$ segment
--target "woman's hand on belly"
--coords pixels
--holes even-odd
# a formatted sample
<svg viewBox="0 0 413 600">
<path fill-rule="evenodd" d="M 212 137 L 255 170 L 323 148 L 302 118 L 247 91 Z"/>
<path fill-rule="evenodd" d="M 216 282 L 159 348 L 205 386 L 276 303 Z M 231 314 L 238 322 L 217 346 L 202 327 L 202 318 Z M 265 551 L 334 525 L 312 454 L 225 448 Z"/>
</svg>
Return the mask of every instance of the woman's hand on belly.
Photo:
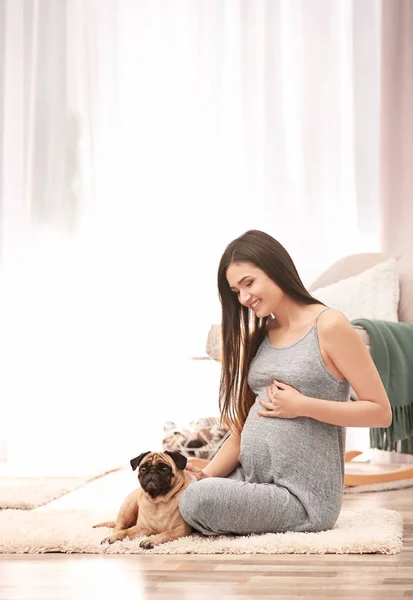
<svg viewBox="0 0 413 600">
<path fill-rule="evenodd" d="M 269 401 L 259 398 L 260 404 L 268 410 L 264 411 L 258 411 L 258 415 L 266 417 L 272 417 L 290 419 L 305 416 L 307 411 L 306 408 L 309 399 L 293 387 L 278 381 L 274 380 L 274 383 L 266 389 Z"/>
</svg>

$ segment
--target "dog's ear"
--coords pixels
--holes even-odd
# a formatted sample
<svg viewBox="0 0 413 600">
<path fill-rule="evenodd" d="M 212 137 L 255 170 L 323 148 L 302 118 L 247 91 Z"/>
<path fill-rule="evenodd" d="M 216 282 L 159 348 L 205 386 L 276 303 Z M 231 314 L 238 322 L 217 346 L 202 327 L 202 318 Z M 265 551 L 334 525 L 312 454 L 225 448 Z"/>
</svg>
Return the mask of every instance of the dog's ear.
<svg viewBox="0 0 413 600">
<path fill-rule="evenodd" d="M 146 455 L 150 454 L 150 451 L 147 451 L 132 459 L 130 461 L 131 466 L 133 470 L 135 470 L 141 462 Z"/>
<path fill-rule="evenodd" d="M 187 464 L 187 457 L 183 456 L 183 455 L 176 451 L 172 452 L 169 451 L 165 451 L 165 454 L 170 455 L 173 460 L 178 468 L 178 469 L 183 470 L 184 470 Z"/>
</svg>

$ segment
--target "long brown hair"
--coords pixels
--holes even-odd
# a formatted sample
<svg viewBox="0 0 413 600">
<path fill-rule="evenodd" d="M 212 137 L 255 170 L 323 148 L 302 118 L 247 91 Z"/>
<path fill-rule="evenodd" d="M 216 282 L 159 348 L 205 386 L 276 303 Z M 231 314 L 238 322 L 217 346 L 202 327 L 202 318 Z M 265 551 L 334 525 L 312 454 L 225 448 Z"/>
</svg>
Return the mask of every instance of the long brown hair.
<svg viewBox="0 0 413 600">
<path fill-rule="evenodd" d="M 222 309 L 222 323 L 221 327 L 222 339 L 222 367 L 219 394 L 219 405 L 221 416 L 221 425 L 234 432 L 241 432 L 249 411 L 255 400 L 255 395 L 248 385 L 247 378 L 250 364 L 266 334 L 267 327 L 272 320 L 271 315 L 260 319 L 248 307 L 241 305 L 236 295 L 230 289 L 226 276 L 227 269 L 232 262 L 250 262 L 260 269 L 281 288 L 283 292 L 293 299 L 306 305 L 322 303 L 310 295 L 303 285 L 292 259 L 284 247 L 270 235 L 258 230 L 250 230 L 231 242 L 226 248 L 221 258 L 218 270 L 218 288 Z"/>
</svg>

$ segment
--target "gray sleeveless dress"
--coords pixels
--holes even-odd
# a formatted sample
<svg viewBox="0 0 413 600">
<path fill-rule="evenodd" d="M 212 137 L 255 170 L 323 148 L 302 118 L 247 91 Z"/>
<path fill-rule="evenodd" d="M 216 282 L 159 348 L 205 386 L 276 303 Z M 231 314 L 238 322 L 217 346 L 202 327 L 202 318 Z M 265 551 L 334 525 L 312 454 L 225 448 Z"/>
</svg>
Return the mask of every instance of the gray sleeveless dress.
<svg viewBox="0 0 413 600">
<path fill-rule="evenodd" d="M 266 389 L 276 379 L 294 387 L 306 396 L 333 401 L 349 401 L 350 384 L 333 376 L 327 369 L 322 359 L 317 332 L 317 318 L 311 330 L 295 343 L 285 347 L 274 347 L 266 336 L 250 366 L 248 382 L 257 397 L 249 413 L 241 434 L 240 465 L 225 478 L 208 478 L 192 483 L 180 497 L 179 507 L 184 520 L 204 535 L 237 534 L 296 531 L 310 532 L 332 529 L 341 511 L 343 489 L 344 469 L 345 428 L 308 418 L 287 419 L 264 417 L 256 414 L 265 410 L 257 398 L 268 400 Z"/>
</svg>

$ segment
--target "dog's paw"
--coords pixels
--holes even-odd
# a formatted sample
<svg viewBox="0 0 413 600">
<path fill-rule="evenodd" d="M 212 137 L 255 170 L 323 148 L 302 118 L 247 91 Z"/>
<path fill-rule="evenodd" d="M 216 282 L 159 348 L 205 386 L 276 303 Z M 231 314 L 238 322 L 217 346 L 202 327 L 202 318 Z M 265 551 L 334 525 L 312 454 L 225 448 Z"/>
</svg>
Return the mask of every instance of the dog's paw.
<svg viewBox="0 0 413 600">
<path fill-rule="evenodd" d="M 102 545 L 107 543 L 112 544 L 119 540 L 120 540 L 124 539 L 116 535 L 113 535 L 106 538 L 105 538 L 101 541 L 101 545 Z"/>
<path fill-rule="evenodd" d="M 109 543 L 110 544 L 115 543 L 113 542 L 115 541 L 110 539 L 112 538 L 108 537 L 101 540 L 101 545 Z"/>
<path fill-rule="evenodd" d="M 154 548 L 154 544 L 151 542 L 150 538 L 146 538 L 140 542 L 139 546 L 144 549 L 152 549 Z"/>
</svg>

